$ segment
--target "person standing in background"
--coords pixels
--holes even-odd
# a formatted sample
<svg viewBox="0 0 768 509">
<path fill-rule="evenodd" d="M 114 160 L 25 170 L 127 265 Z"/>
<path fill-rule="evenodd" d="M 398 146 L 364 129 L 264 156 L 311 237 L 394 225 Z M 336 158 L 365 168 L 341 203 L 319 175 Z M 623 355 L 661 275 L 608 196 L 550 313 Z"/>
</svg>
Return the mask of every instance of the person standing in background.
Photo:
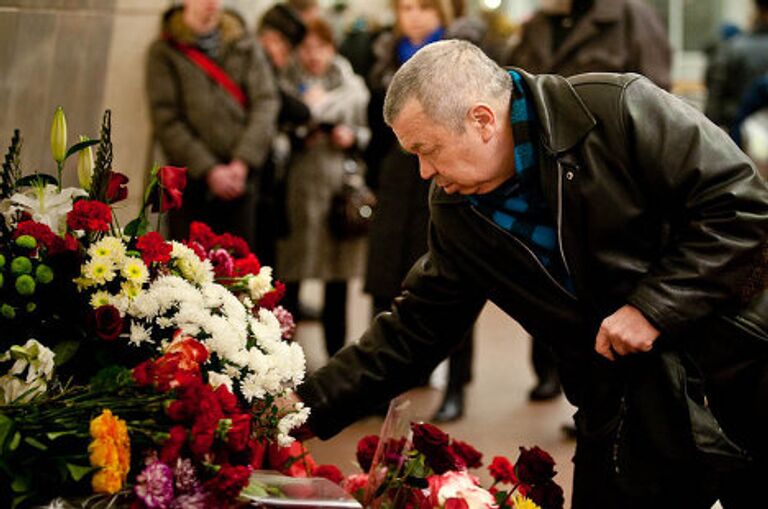
<svg viewBox="0 0 768 509">
<path fill-rule="evenodd" d="M 255 39 L 248 35 L 242 18 L 232 11 L 222 9 L 222 0 L 184 0 L 183 4 L 165 11 L 162 20 L 162 35 L 151 45 L 147 60 L 146 84 L 154 133 L 169 163 L 188 168 L 189 181 L 182 209 L 169 215 L 170 234 L 174 238 L 186 238 L 190 221 L 204 221 L 217 231 L 227 231 L 245 238 L 255 251 L 262 252 L 255 238 L 258 221 L 269 221 L 271 218 L 256 218 L 255 212 L 259 198 L 261 173 L 270 149 L 279 102 L 268 64 Z"/>
<path fill-rule="evenodd" d="M 733 127 L 740 105 L 749 86 L 764 73 L 768 72 L 768 0 L 753 0 L 756 11 L 753 30 L 747 33 L 736 35 L 723 42 L 712 57 L 707 70 L 708 86 L 705 114 L 714 122 L 729 131 Z"/>
<path fill-rule="evenodd" d="M 540 0 L 539 7 L 530 20 L 523 24 L 520 43 L 511 51 L 506 64 L 518 67 L 535 74 L 558 74 L 566 77 L 588 72 L 634 72 L 644 75 L 660 87 L 668 90 L 671 85 L 671 50 L 666 31 L 653 9 L 641 0 Z M 554 360 L 546 342 L 533 337 L 532 362 L 537 381 L 529 394 L 530 400 L 537 401 L 552 399 L 560 394 L 560 385 Z"/>
<path fill-rule="evenodd" d="M 308 133 L 293 152 L 287 183 L 287 206 L 290 229 L 288 236 L 279 242 L 277 271 L 286 285 L 286 301 L 298 300 L 300 281 L 311 278 L 322 279 L 325 283 L 322 321 L 327 351 L 330 357 L 345 345 L 346 333 L 347 280 L 362 275 L 365 251 L 365 237 L 340 240 L 332 234 L 329 223 L 332 196 L 343 186 L 346 162 L 352 153 L 364 149 L 370 137 L 365 115 L 369 94 L 362 78 L 356 75 L 347 61 L 336 53 L 332 27 L 321 18 L 307 22 L 307 34 L 297 49 L 297 60 L 286 69 L 285 80 L 302 97 L 311 110 L 312 118 Z"/>
</svg>

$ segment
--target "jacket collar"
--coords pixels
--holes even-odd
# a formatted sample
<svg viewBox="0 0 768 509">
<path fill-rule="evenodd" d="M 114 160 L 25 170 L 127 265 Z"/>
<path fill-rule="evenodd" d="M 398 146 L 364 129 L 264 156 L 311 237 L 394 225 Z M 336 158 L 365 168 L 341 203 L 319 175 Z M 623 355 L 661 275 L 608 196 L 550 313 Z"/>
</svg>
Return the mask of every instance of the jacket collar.
<svg viewBox="0 0 768 509">
<path fill-rule="evenodd" d="M 162 21 L 162 32 L 163 36 L 182 44 L 192 45 L 196 42 L 197 37 L 183 21 L 183 6 L 176 6 L 166 11 L 163 16 Z M 225 9 L 221 15 L 218 28 L 220 34 L 222 45 L 228 46 L 243 38 L 246 34 L 245 24 L 240 16 L 233 11 Z"/>
<path fill-rule="evenodd" d="M 540 140 L 545 149 L 551 153 L 556 154 L 564 152 L 576 145 L 596 124 L 596 120 L 566 78 L 555 75 L 532 75 L 521 69 L 514 68 L 522 77 L 531 93 L 538 115 Z"/>
</svg>

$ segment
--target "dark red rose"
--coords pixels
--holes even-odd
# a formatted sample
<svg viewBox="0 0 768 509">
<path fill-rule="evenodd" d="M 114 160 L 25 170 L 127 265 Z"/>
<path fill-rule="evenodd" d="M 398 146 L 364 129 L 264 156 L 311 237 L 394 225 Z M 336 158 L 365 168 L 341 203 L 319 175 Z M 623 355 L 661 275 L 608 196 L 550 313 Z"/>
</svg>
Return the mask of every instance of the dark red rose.
<svg viewBox="0 0 768 509">
<path fill-rule="evenodd" d="M 127 198 L 128 192 L 127 185 L 130 179 L 122 173 L 111 171 L 107 187 L 106 197 L 107 203 L 112 204 L 123 200 Z"/>
<path fill-rule="evenodd" d="M 564 505 L 564 497 L 562 488 L 552 480 L 549 480 L 533 486 L 527 496 L 543 509 L 562 509 Z"/>
<path fill-rule="evenodd" d="M 518 483 L 518 479 L 513 466 L 506 457 L 495 456 L 488 468 L 490 474 L 495 482 L 513 484 L 513 485 Z"/>
<path fill-rule="evenodd" d="M 458 471 L 466 467 L 463 460 L 459 457 L 448 447 L 433 450 L 430 455 L 425 454 L 426 462 L 436 474 L 442 474 L 451 471 Z"/>
<path fill-rule="evenodd" d="M 170 255 L 172 251 L 172 245 L 164 240 L 161 234 L 153 231 L 139 237 L 137 241 L 136 247 L 140 252 L 144 262 L 148 267 L 154 262 L 163 263 L 170 261 Z"/>
<path fill-rule="evenodd" d="M 339 468 L 334 465 L 317 465 L 313 470 L 312 475 L 315 477 L 321 477 L 329 480 L 339 485 L 341 484 L 345 477 Z"/>
<path fill-rule="evenodd" d="M 482 454 L 470 445 L 464 442 L 454 439 L 451 445 L 453 452 L 460 457 L 468 468 L 478 468 L 482 466 Z"/>
<path fill-rule="evenodd" d="M 237 452 L 245 450 L 248 445 L 251 429 L 251 419 L 249 414 L 236 414 L 231 416 L 232 426 L 227 434 L 227 442 L 231 450 Z"/>
<path fill-rule="evenodd" d="M 241 492 L 244 487 L 248 484 L 251 472 L 251 467 L 241 466 L 223 465 L 215 477 L 205 482 L 204 486 L 204 490 L 208 492 L 211 499 L 207 501 L 206 506 L 209 507 L 229 506 Z"/>
<path fill-rule="evenodd" d="M 380 440 L 378 435 L 368 435 L 358 441 L 356 455 L 358 463 L 363 472 L 367 472 L 370 470 L 373 459 Z"/>
<path fill-rule="evenodd" d="M 433 451 L 448 448 L 450 439 L 449 435 L 444 432 L 435 426 L 427 423 L 411 423 L 411 429 L 413 433 L 413 444 L 415 449 L 429 457 Z"/>
<path fill-rule="evenodd" d="M 83 199 L 75 202 L 72 210 L 67 215 L 67 226 L 72 230 L 84 230 L 87 232 L 108 231 L 112 218 L 112 213 L 111 209 L 107 204 L 94 200 L 87 200 Z"/>
<path fill-rule="evenodd" d="M 530 449 L 520 447 L 520 453 L 515 468 L 518 479 L 522 482 L 528 484 L 536 484 L 545 482 L 553 478 L 555 474 L 554 466 L 555 464 L 554 459 L 545 451 L 536 446 Z"/>
<path fill-rule="evenodd" d="M 175 464 L 186 441 L 187 437 L 187 431 L 183 426 L 175 425 L 169 431 L 169 438 L 164 443 L 160 455 L 160 460 L 166 464 L 171 465 Z"/>
<path fill-rule="evenodd" d="M 457 498 L 450 498 L 445 501 L 444 509 L 469 509 L 467 502 L 463 499 Z"/>
<path fill-rule="evenodd" d="M 115 307 L 111 305 L 104 305 L 97 308 L 93 313 L 92 318 L 93 328 L 97 336 L 102 339 L 108 341 L 112 341 L 118 338 L 123 329 L 123 322 L 119 310 Z"/>
<path fill-rule="evenodd" d="M 402 453 L 406 443 L 406 437 L 398 439 L 391 438 L 384 444 L 382 454 L 383 458 L 382 461 L 389 466 L 400 466 L 403 460 Z"/>
<path fill-rule="evenodd" d="M 187 183 L 186 168 L 175 167 L 171 166 L 164 166 L 159 169 L 157 174 L 158 180 L 158 187 L 160 207 L 160 211 L 164 212 L 175 209 L 180 209 L 182 205 L 183 193 Z M 153 203 L 153 210 L 157 211 L 156 203 Z"/>
</svg>

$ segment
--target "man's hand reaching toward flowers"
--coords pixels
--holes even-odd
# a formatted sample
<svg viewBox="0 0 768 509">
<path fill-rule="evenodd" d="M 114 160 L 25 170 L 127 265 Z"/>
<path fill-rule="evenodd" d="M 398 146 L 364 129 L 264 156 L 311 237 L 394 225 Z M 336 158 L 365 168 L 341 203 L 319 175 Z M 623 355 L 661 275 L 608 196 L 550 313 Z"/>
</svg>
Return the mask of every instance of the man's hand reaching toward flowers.
<svg viewBox="0 0 768 509">
<path fill-rule="evenodd" d="M 303 404 L 303 402 L 299 396 L 294 392 L 291 392 L 286 395 L 275 400 L 275 405 L 278 409 L 278 417 L 281 418 L 295 410 L 298 404 Z M 314 437 L 314 433 L 310 430 L 306 423 L 290 431 L 290 435 L 300 441 L 304 441 Z"/>
<path fill-rule="evenodd" d="M 615 360 L 615 354 L 622 356 L 633 353 L 650 351 L 661 332 L 653 326 L 638 309 L 630 305 L 625 305 L 611 315 L 604 319 L 596 337 L 595 350 L 601 355 L 610 360 Z"/>
</svg>

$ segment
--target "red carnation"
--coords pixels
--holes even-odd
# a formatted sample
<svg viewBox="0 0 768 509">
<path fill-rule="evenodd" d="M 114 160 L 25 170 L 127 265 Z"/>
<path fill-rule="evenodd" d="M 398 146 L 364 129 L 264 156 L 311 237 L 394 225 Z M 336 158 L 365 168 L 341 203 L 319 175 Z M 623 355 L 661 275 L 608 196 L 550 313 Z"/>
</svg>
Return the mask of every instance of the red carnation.
<svg viewBox="0 0 768 509">
<path fill-rule="evenodd" d="M 284 284 L 279 281 L 274 281 L 274 289 L 265 294 L 259 301 L 258 304 L 259 306 L 270 310 L 274 309 L 284 296 L 286 289 Z"/>
<path fill-rule="evenodd" d="M 454 453 L 461 458 L 468 468 L 479 468 L 482 464 L 482 454 L 469 444 L 458 440 L 453 440 L 451 447 Z"/>
<path fill-rule="evenodd" d="M 317 465 L 312 472 L 313 477 L 321 477 L 330 480 L 336 484 L 340 485 L 344 479 L 344 476 L 340 469 L 334 465 Z"/>
<path fill-rule="evenodd" d="M 233 254 L 237 258 L 243 258 L 252 253 L 246 241 L 241 237 L 229 233 L 225 233 L 218 236 L 217 243 L 221 248 L 226 250 Z"/>
<path fill-rule="evenodd" d="M 67 226 L 72 230 L 84 230 L 87 232 L 104 231 L 108 231 L 112 218 L 111 208 L 103 202 L 92 200 L 80 200 L 75 202 L 73 208 L 67 215 Z"/>
<path fill-rule="evenodd" d="M 175 425 L 169 431 L 169 438 L 164 443 L 160 455 L 160 460 L 167 465 L 174 465 L 180 454 L 180 452 L 186 441 L 187 437 L 187 431 L 183 426 Z"/>
<path fill-rule="evenodd" d="M 137 385 L 140 387 L 151 385 L 153 381 L 153 364 L 152 360 L 146 360 L 141 363 L 133 368 L 132 372 L 133 378 Z"/>
<path fill-rule="evenodd" d="M 514 485 L 518 483 L 518 479 L 515 473 L 514 467 L 506 457 L 495 456 L 488 468 L 489 472 L 493 478 L 495 482 L 506 483 Z"/>
<path fill-rule="evenodd" d="M 445 500 L 444 509 L 470 509 L 467 503 L 464 499 L 458 498 L 450 498 Z"/>
<path fill-rule="evenodd" d="M 230 391 L 226 385 L 220 385 L 213 391 L 216 397 L 222 410 L 226 414 L 236 413 L 238 409 L 237 397 Z"/>
<path fill-rule="evenodd" d="M 258 275 L 261 269 L 261 265 L 258 259 L 254 254 L 251 253 L 243 258 L 235 259 L 234 264 L 234 274 L 237 276 L 243 276 L 251 274 Z"/>
<path fill-rule="evenodd" d="M 198 242 L 189 240 L 190 241 L 183 241 L 183 244 L 192 249 L 201 261 L 207 260 L 207 255 L 205 250 L 202 245 Z"/>
<path fill-rule="evenodd" d="M 49 250 L 51 249 L 57 237 L 48 225 L 30 220 L 19 222 L 14 233 L 14 239 L 22 235 L 29 235 L 36 239 L 42 246 Z"/>
<path fill-rule="evenodd" d="M 92 313 L 91 318 L 92 327 L 96 335 L 100 338 L 107 341 L 112 341 L 118 338 L 123 329 L 123 321 L 118 309 L 111 305 L 104 305 L 99 307 Z"/>
<path fill-rule="evenodd" d="M 223 465 L 215 477 L 209 480 L 204 484 L 204 488 L 212 498 L 207 505 L 216 507 L 221 506 L 228 506 L 240 493 L 244 487 L 248 484 L 251 471 L 250 467 L 241 466 Z"/>
<path fill-rule="evenodd" d="M 367 435 L 358 441 L 356 454 L 358 463 L 363 472 L 367 472 L 370 470 L 373 459 L 380 440 L 378 435 Z"/>
<path fill-rule="evenodd" d="M 106 197 L 107 203 L 112 204 L 123 200 L 127 198 L 128 192 L 127 185 L 129 181 L 128 177 L 122 173 L 111 171 L 109 176 L 109 180 L 107 186 Z"/>
<path fill-rule="evenodd" d="M 209 258 L 213 266 L 214 272 L 216 278 L 231 278 L 234 272 L 234 262 L 232 256 L 225 249 L 218 249 L 213 251 L 212 252 Z"/>
<path fill-rule="evenodd" d="M 239 452 L 245 450 L 248 445 L 251 429 L 251 417 L 247 414 L 237 414 L 230 416 L 232 426 L 227 434 L 227 443 L 232 451 Z"/>
<path fill-rule="evenodd" d="M 70 234 L 66 233 L 63 238 L 61 237 L 55 236 L 51 245 L 49 249 L 49 254 L 53 255 L 65 252 L 74 252 L 78 251 L 79 247 L 78 241 Z"/>
<path fill-rule="evenodd" d="M 164 263 L 170 262 L 170 255 L 172 251 L 172 247 L 170 243 L 166 242 L 159 233 L 153 231 L 139 237 L 136 246 L 141 253 L 142 258 L 145 264 L 149 267 L 153 262 Z"/>
<path fill-rule="evenodd" d="M 171 166 L 163 166 L 157 171 L 159 193 L 160 211 L 163 212 L 174 209 L 181 209 L 183 193 L 187 183 L 186 168 L 175 167 Z M 153 206 L 153 211 L 157 211 L 156 202 Z"/>
<path fill-rule="evenodd" d="M 518 479 L 522 482 L 528 484 L 533 484 L 542 483 L 553 478 L 555 474 L 554 466 L 555 464 L 554 459 L 545 451 L 534 445 L 530 450 L 520 446 L 520 453 L 516 465 L 516 471 Z"/>
<path fill-rule="evenodd" d="M 211 249 L 217 243 L 217 237 L 208 225 L 202 222 L 197 221 L 193 221 L 190 225 L 189 241 L 199 243 L 206 251 Z"/>
</svg>

